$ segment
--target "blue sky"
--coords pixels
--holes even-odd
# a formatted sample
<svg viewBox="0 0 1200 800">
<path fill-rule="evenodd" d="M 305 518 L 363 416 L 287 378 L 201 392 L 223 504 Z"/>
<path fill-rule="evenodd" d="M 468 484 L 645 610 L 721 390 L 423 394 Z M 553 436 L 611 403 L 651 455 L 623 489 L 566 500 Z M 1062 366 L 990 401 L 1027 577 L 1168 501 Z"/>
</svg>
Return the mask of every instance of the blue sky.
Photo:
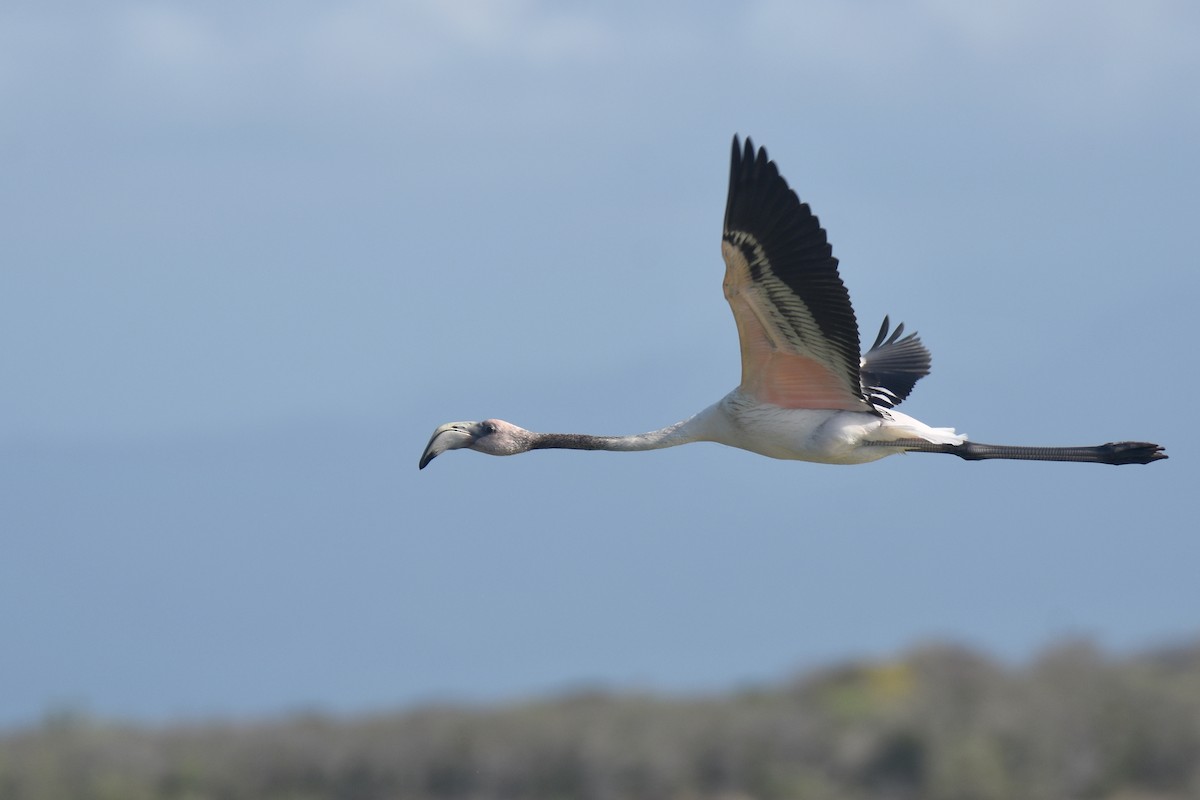
<svg viewBox="0 0 1200 800">
<path fill-rule="evenodd" d="M 358 1 L 342 3 L 7 3 L 0 11 L 0 239 L 0 642 L 0 725 L 22 722 L 63 705 L 135 719 L 389 708 L 433 698 L 500 699 L 588 684 L 697 691 L 774 678 L 831 659 L 892 654 L 931 638 L 952 638 L 1016 660 L 1063 636 L 1084 635 L 1119 651 L 1198 635 L 1195 431 L 1177 422 L 1200 390 L 1188 340 L 1198 289 L 1195 261 L 1200 11 L 1187 2 L 752 2 L 747 4 Z M 542 452 L 507 460 L 453 452 L 418 474 L 415 461 L 437 423 L 497 416 L 537 430 L 625 433 L 657 428 L 709 405 L 738 381 L 736 334 L 720 289 L 719 235 L 732 133 L 753 135 L 826 225 L 867 340 L 885 313 L 922 332 L 935 364 L 904 410 L 994 443 L 1088 444 L 1129 437 L 1164 442 L 1173 459 L 1147 468 L 965 462 L 917 454 L 853 468 L 778 462 L 707 444 L 645 454 Z"/>
</svg>

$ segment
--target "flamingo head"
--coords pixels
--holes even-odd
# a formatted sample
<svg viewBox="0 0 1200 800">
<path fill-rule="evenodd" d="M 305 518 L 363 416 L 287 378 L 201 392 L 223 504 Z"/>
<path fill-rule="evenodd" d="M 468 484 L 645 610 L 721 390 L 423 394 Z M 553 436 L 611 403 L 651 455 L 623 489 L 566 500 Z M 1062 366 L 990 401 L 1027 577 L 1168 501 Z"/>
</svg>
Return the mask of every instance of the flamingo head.
<svg viewBox="0 0 1200 800">
<path fill-rule="evenodd" d="M 434 432 L 419 461 L 419 469 L 424 469 L 435 457 L 448 450 L 466 448 L 492 455 L 511 455 L 528 451 L 533 443 L 533 436 L 531 432 L 503 420 L 488 419 L 477 422 L 454 422 L 441 425 Z"/>
</svg>

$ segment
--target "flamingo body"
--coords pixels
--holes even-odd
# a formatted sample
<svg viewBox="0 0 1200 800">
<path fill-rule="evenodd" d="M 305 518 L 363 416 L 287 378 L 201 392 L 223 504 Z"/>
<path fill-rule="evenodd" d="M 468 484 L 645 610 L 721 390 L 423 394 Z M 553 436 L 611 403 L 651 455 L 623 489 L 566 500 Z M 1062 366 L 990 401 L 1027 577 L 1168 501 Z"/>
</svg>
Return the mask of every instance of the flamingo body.
<svg viewBox="0 0 1200 800">
<path fill-rule="evenodd" d="M 418 464 L 422 468 L 447 449 L 469 448 L 496 456 L 549 448 L 626 451 L 659 449 L 697 441 L 714 442 L 775 458 L 834 464 L 861 464 L 904 452 L 941 452 L 969 460 L 998 459 L 1073 461 L 1114 464 L 1145 463 L 1167 458 L 1160 445 L 1144 442 L 1119 442 L 1087 447 L 1035 447 L 978 444 L 949 428 L 931 427 L 895 409 L 932 365 L 929 352 L 915 333 L 903 337 L 903 323 L 892 332 L 886 317 L 873 346 L 860 356 L 859 325 L 824 230 L 810 208 L 790 189 L 763 147 L 756 150 L 748 137 L 743 147 L 735 135 L 721 251 L 726 265 L 723 290 L 735 318 L 742 364 L 741 383 L 723 399 L 690 418 L 658 430 L 625 436 L 537 433 L 501 420 L 448 423 L 436 429 Z"/>
<path fill-rule="evenodd" d="M 892 410 L 884 417 L 873 413 L 827 409 L 788 408 L 763 402 L 737 388 L 716 403 L 669 431 L 669 438 L 713 442 L 745 450 L 775 459 L 807 461 L 830 464 L 859 464 L 878 460 L 904 449 L 890 446 L 891 441 L 921 438 L 936 443 L 961 444 L 966 438 L 947 428 L 932 428 L 909 416 Z"/>
</svg>

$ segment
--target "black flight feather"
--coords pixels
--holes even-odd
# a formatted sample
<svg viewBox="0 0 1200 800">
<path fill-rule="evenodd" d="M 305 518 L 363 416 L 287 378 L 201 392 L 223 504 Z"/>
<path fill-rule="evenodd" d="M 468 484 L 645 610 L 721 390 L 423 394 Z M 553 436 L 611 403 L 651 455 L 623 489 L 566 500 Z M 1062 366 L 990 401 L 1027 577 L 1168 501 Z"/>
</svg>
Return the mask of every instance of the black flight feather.
<svg viewBox="0 0 1200 800">
<path fill-rule="evenodd" d="M 931 372 L 931 355 L 916 333 L 901 338 L 905 327 L 901 322 L 889 336 L 890 319 L 885 316 L 877 338 L 871 348 L 862 358 L 861 379 L 865 394 L 874 405 L 886 408 L 891 408 L 903 401 L 911 392 L 917 381 Z"/>
</svg>

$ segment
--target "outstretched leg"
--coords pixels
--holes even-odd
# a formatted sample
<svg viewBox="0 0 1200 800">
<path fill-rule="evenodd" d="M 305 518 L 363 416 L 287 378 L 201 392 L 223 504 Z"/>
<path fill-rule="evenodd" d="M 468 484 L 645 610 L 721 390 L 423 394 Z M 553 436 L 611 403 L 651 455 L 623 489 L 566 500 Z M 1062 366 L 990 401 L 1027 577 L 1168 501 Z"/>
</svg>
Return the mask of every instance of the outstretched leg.
<svg viewBox="0 0 1200 800">
<path fill-rule="evenodd" d="M 1167 458 L 1162 446 L 1145 442 L 1112 442 L 1096 446 L 1060 447 L 1041 447 L 996 445 L 967 441 L 960 444 L 942 444 L 929 442 L 921 439 L 903 439 L 887 442 L 878 442 L 874 444 L 898 447 L 908 451 L 942 453 L 951 454 L 967 460 L 1003 459 L 1022 460 L 1082 462 L 1118 465 L 1129 464 L 1148 464 L 1154 461 Z"/>
</svg>

